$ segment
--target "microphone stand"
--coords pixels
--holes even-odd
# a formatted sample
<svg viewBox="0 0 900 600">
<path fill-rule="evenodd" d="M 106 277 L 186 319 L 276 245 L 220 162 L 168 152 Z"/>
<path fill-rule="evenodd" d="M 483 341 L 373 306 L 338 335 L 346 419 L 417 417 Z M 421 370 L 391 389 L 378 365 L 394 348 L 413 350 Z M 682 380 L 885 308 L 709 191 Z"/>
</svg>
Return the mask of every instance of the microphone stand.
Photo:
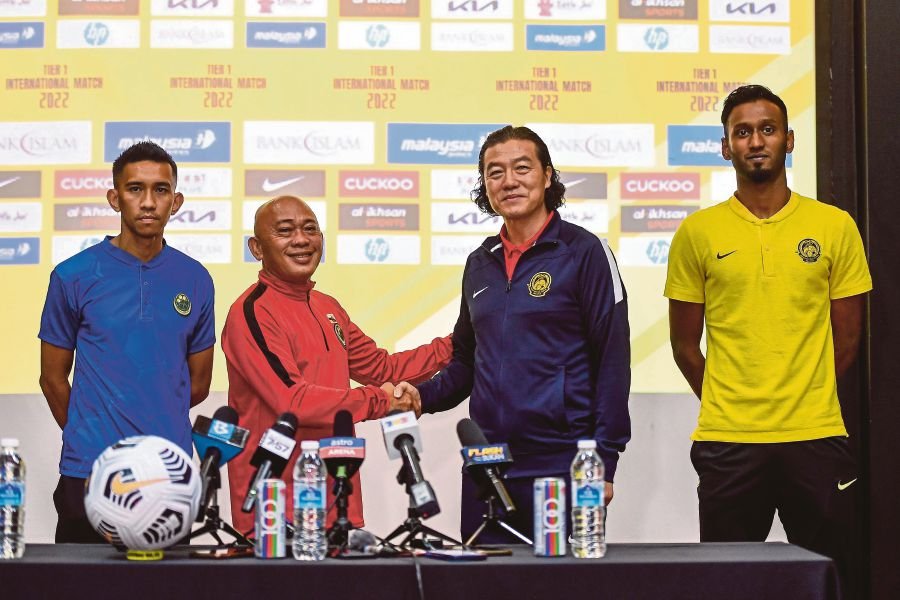
<svg viewBox="0 0 900 600">
<path fill-rule="evenodd" d="M 348 517 L 348 511 L 349 497 L 353 491 L 352 484 L 348 476 L 335 477 L 334 491 L 337 514 L 336 520 L 327 531 L 326 535 L 329 548 L 329 556 L 338 557 L 348 551 L 349 544 L 349 533 L 353 526 Z"/>
<path fill-rule="evenodd" d="M 210 471 L 207 485 L 203 488 L 205 492 L 201 500 L 201 515 L 204 519 L 204 525 L 191 533 L 188 538 L 189 540 L 204 534 L 209 533 L 218 543 L 219 547 L 233 546 L 238 547 L 243 546 L 252 547 L 251 542 L 229 524 L 221 519 L 217 499 L 217 492 L 221 484 L 219 467 L 217 466 Z M 234 538 L 231 544 L 225 545 L 218 532 L 226 533 Z"/>
<path fill-rule="evenodd" d="M 486 514 L 483 515 L 484 520 L 465 543 L 465 547 L 473 547 L 477 539 L 482 532 L 489 528 L 497 530 L 500 529 L 507 531 L 528 545 L 533 545 L 533 541 L 528 538 L 502 520 L 494 504 L 495 500 L 493 496 L 489 496 L 486 501 Z"/>
<path fill-rule="evenodd" d="M 409 547 L 429 550 L 433 548 L 427 536 L 438 538 L 458 546 L 463 545 L 459 541 L 428 526 L 423 524 L 411 495 L 411 487 L 414 482 L 410 472 L 405 463 L 398 472 L 397 479 L 398 483 L 404 484 L 407 493 L 410 497 L 407 518 L 384 539 L 384 544 L 404 551 Z M 403 534 L 407 533 L 398 546 L 391 544 L 391 540 Z"/>
</svg>

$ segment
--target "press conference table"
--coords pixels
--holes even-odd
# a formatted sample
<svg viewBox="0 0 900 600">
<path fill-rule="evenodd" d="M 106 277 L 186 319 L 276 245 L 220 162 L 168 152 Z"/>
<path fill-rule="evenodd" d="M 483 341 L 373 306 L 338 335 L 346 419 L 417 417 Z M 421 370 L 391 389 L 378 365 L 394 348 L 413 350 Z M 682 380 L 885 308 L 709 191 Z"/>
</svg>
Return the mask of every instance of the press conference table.
<svg viewBox="0 0 900 600">
<path fill-rule="evenodd" d="M 188 558 L 187 546 L 167 551 L 162 562 L 132 562 L 108 546 L 30 544 L 22 560 L 0 560 L 0 598 L 77 598 L 131 600 L 146 598 L 161 600 L 221 598 L 334 599 L 338 598 L 407 600 L 438 599 L 477 600 L 508 600 L 585 598 L 598 600 L 659 598 L 672 599 L 702 598 L 734 600 L 747 598 L 834 599 L 839 597 L 836 569 L 829 559 L 786 543 L 707 543 L 703 544 L 611 544 L 604 560 L 577 560 L 571 557 L 535 558 L 527 547 L 516 548 L 512 557 L 491 557 L 482 562 L 448 562 L 427 558 L 384 558 L 365 560 L 327 560 L 317 563 L 303 563 L 292 559 L 270 560 L 253 559 L 207 560 Z"/>
</svg>

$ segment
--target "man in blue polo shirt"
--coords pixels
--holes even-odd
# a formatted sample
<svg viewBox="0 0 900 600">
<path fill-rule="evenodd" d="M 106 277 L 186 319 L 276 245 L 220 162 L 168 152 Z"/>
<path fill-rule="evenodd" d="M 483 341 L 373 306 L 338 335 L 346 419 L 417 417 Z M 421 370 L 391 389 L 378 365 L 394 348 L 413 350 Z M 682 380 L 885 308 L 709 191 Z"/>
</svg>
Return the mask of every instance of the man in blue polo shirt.
<svg viewBox="0 0 900 600">
<path fill-rule="evenodd" d="M 152 142 L 141 142 L 125 150 L 112 165 L 114 189 L 107 191 L 107 202 L 120 216 L 120 232 L 58 264 L 51 274 L 39 335 L 41 342 L 41 387 L 53 415 L 63 432 L 60 480 L 53 497 L 58 515 L 56 538 L 57 543 L 104 543 L 86 518 L 84 507 L 84 483 L 97 456 L 110 445 L 127 436 L 152 434 L 167 438 L 191 454 L 189 408 L 205 399 L 209 392 L 215 343 L 212 278 L 200 263 L 165 244 L 163 234 L 168 218 L 179 210 L 185 198 L 176 191 L 177 165 L 167 152 Z M 68 377 L 75 362 L 71 387 Z"/>
</svg>

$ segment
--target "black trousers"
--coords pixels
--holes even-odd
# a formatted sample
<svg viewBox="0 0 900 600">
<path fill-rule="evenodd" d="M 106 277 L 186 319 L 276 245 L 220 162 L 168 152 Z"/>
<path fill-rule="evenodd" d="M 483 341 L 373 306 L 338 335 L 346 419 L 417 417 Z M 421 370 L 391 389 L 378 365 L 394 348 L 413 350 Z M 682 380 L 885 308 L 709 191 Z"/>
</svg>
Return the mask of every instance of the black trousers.
<svg viewBox="0 0 900 600">
<path fill-rule="evenodd" d="M 53 494 L 53 500 L 58 516 L 55 538 L 56 543 L 97 544 L 107 544 L 106 540 L 95 531 L 86 516 L 84 501 L 86 479 L 61 475 L 57 486 Z"/>
<path fill-rule="evenodd" d="M 831 437 L 809 441 L 759 444 L 721 442 L 694 442 L 691 451 L 691 460 L 699 476 L 698 494 L 701 541 L 765 541 L 777 511 L 790 542 L 834 559 L 850 598 L 859 582 L 858 539 L 859 534 L 858 513 L 860 483 L 857 479 L 857 467 L 845 437 Z"/>
<path fill-rule="evenodd" d="M 516 512 L 510 515 L 502 515 L 503 522 L 512 527 L 530 539 L 534 538 L 533 477 L 507 478 L 504 483 L 516 507 Z M 464 471 L 462 479 L 461 504 L 461 541 L 466 542 L 483 521 L 486 510 L 486 502 L 477 498 L 478 489 L 474 481 Z M 477 544 L 523 544 L 521 540 L 504 529 L 497 527 L 488 527 L 481 533 L 476 541 Z M 570 475 L 565 473 L 547 475 L 547 477 L 562 477 L 566 482 L 566 536 L 571 535 L 571 525 L 570 504 L 571 488 Z"/>
</svg>

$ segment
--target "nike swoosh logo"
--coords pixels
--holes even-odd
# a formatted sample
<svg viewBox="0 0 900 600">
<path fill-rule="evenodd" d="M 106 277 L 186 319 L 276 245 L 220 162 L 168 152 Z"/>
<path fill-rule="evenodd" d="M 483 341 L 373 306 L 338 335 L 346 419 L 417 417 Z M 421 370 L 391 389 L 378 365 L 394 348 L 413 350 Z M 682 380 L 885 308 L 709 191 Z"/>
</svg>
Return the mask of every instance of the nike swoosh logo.
<svg viewBox="0 0 900 600">
<path fill-rule="evenodd" d="M 573 181 L 565 182 L 564 184 L 567 188 L 576 186 L 577 185 L 587 180 L 587 178 L 580 178 L 582 179 L 571 180 Z"/>
<path fill-rule="evenodd" d="M 480 294 L 486 290 L 490 286 L 485 286 L 485 287 L 473 293 L 472 299 L 473 298 L 474 299 Z"/>
<path fill-rule="evenodd" d="M 279 190 L 303 179 L 306 176 L 301 176 L 293 178 L 281 181 L 271 182 L 267 177 L 264 181 L 262 185 L 262 190 L 266 192 L 273 192 Z"/>
<path fill-rule="evenodd" d="M 840 492 L 846 489 L 856 482 L 858 478 L 854 478 L 846 483 L 843 483 L 839 480 L 837 484 L 837 488 Z"/>
<path fill-rule="evenodd" d="M 0 181 L 0 188 L 4 187 L 18 180 L 22 177 L 18 176 L 17 176 L 3 181 Z"/>
<path fill-rule="evenodd" d="M 125 495 L 131 492 L 144 487 L 158 483 L 169 481 L 168 478 L 155 479 L 130 482 L 123 482 L 121 478 L 121 473 L 117 473 L 111 482 L 110 487 L 111 492 L 116 495 Z"/>
<path fill-rule="evenodd" d="M 717 253 L 717 259 L 721 259 L 720 260 L 736 252 L 738 250 L 734 250 L 725 254 Z"/>
</svg>

